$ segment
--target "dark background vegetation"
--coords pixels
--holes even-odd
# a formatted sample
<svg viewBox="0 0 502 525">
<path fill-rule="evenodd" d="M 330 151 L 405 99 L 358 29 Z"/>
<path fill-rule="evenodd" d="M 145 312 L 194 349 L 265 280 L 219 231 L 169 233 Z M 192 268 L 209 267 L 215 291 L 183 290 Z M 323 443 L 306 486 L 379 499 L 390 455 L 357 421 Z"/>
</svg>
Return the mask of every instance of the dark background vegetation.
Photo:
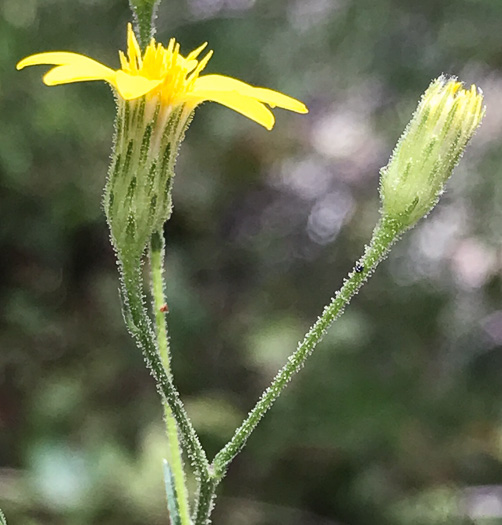
<svg viewBox="0 0 502 525">
<path fill-rule="evenodd" d="M 378 175 L 425 87 L 437 76 L 447 72 L 484 88 L 488 114 L 450 183 L 441 204 L 400 243 L 321 344 L 305 368 L 263 422 L 223 483 L 213 522 L 218 525 L 369 525 L 502 524 L 502 56 L 502 3 L 498 0 L 166 0 L 159 11 L 158 39 L 179 38 L 184 54 L 207 39 L 216 53 L 207 70 L 284 91 L 307 102 L 311 112 L 306 116 L 276 110 L 277 124 L 272 133 L 225 108 L 209 103 L 200 108 L 183 145 L 177 169 L 174 215 L 166 227 L 169 300 L 174 371 L 186 405 L 211 456 L 226 441 L 359 256 L 378 216 Z M 15 72 L 14 63 L 28 54 L 51 49 L 83 52 L 116 68 L 130 14 L 125 0 L 0 0 L 0 504 L 12 525 L 154 525 L 167 523 L 160 462 L 166 450 L 159 400 L 151 378 L 122 323 L 117 292 L 117 272 L 100 203 L 110 149 L 115 105 L 109 88 L 101 82 L 49 88 L 40 83 L 44 68 Z"/>
</svg>

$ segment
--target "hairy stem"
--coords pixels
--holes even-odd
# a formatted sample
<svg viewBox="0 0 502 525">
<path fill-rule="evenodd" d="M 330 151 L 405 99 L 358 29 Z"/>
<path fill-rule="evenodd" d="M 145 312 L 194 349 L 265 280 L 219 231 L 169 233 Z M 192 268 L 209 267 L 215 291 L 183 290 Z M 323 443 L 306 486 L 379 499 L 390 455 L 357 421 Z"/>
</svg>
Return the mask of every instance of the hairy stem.
<svg viewBox="0 0 502 525">
<path fill-rule="evenodd" d="M 161 359 L 149 317 L 145 307 L 141 275 L 141 267 L 138 260 L 137 264 L 121 264 L 122 288 L 122 299 L 124 311 L 124 317 L 129 330 L 143 353 L 147 364 L 157 384 L 157 388 L 167 403 L 176 421 L 185 449 L 196 474 L 205 480 L 208 476 L 209 466 L 207 458 L 196 433 L 180 399 L 179 394 L 174 385 L 171 373 L 165 369 Z"/>
<path fill-rule="evenodd" d="M 348 275 L 341 288 L 335 295 L 316 322 L 307 333 L 295 352 L 289 357 L 287 362 L 262 395 L 248 416 L 225 447 L 215 456 L 213 463 L 214 474 L 217 479 L 222 479 L 228 466 L 234 458 L 241 450 L 263 416 L 272 406 L 292 378 L 304 365 L 307 359 L 328 329 L 341 314 L 352 298 L 388 253 L 392 244 L 396 241 L 403 229 L 401 224 L 384 216 L 374 230 L 372 239 L 363 256 L 356 264 L 353 271 Z"/>
<path fill-rule="evenodd" d="M 158 347 L 161 360 L 167 373 L 171 373 L 170 366 L 170 353 L 166 319 L 167 307 L 165 303 L 164 262 L 165 254 L 163 233 L 157 232 L 152 235 L 150 250 L 151 289 L 152 296 Z M 174 484 L 181 525 L 190 525 L 190 514 L 182 456 L 182 452 L 179 440 L 177 425 L 169 405 L 164 401 L 164 414 L 169 447 L 169 462 L 174 480 Z"/>
<path fill-rule="evenodd" d="M 201 481 L 199 485 L 196 510 L 195 510 L 193 523 L 196 525 L 207 525 L 211 513 L 214 506 L 215 494 L 216 488 L 220 480 L 213 477 L 210 477 L 205 480 Z"/>
<path fill-rule="evenodd" d="M 134 16 L 136 28 L 139 38 L 141 46 L 144 49 L 148 44 L 151 38 L 154 36 L 155 30 L 154 20 L 156 16 L 156 11 L 161 0 L 129 0 L 129 4 Z"/>
</svg>

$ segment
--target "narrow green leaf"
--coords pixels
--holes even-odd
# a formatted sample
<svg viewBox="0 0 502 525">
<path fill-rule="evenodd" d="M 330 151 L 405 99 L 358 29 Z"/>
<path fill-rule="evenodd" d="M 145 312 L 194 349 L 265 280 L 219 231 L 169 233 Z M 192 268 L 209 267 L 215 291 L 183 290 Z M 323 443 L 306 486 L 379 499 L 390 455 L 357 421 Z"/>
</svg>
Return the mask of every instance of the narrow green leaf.
<svg viewBox="0 0 502 525">
<path fill-rule="evenodd" d="M 170 525 L 181 525 L 181 521 L 179 513 L 178 503 L 176 493 L 174 477 L 171 469 L 166 459 L 164 459 L 163 464 L 164 476 L 167 500 L 167 504 L 170 517 Z"/>
<path fill-rule="evenodd" d="M 7 525 L 7 522 L 5 516 L 0 508 L 0 525 Z"/>
</svg>

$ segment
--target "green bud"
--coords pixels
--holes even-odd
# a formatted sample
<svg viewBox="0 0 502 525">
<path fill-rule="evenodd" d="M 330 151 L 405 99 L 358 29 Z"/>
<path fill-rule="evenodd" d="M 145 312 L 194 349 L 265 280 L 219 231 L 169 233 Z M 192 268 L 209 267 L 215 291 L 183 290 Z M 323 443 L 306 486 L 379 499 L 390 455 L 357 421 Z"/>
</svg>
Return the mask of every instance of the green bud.
<svg viewBox="0 0 502 525">
<path fill-rule="evenodd" d="M 141 257 L 145 248 L 154 232 L 161 231 L 164 224 L 170 217 L 172 208 L 171 189 L 175 162 L 178 150 L 191 117 L 191 112 L 182 105 L 177 107 L 161 105 L 156 98 L 149 100 L 143 98 L 130 101 L 119 100 L 113 154 L 104 196 L 104 206 L 111 233 L 113 243 L 122 261 L 137 262 Z"/>
<path fill-rule="evenodd" d="M 404 230 L 412 226 L 421 218 L 427 215 L 436 204 L 444 189 L 445 183 L 452 173 L 467 145 L 484 116 L 483 97 L 473 84 L 469 90 L 462 89 L 462 84 L 455 79 L 442 76 L 433 81 L 422 97 L 417 109 L 399 141 L 387 166 L 381 170 L 380 191 L 383 215 L 395 220 Z"/>
</svg>

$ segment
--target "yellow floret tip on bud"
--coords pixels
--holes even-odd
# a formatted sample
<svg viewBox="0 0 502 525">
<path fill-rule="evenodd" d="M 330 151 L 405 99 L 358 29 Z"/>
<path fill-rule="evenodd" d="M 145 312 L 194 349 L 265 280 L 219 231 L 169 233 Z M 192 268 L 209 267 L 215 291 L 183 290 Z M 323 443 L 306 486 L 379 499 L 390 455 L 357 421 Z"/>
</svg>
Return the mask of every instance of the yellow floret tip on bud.
<svg viewBox="0 0 502 525">
<path fill-rule="evenodd" d="M 428 214 L 435 205 L 444 189 L 445 183 L 452 173 L 467 145 L 480 124 L 485 112 L 482 93 L 473 85 L 467 90 L 455 79 L 442 76 L 433 81 L 423 96 L 414 115 L 400 139 L 387 166 L 381 170 L 381 179 L 380 190 L 383 214 L 399 223 L 403 229 L 413 226 L 420 218 Z"/>
</svg>

